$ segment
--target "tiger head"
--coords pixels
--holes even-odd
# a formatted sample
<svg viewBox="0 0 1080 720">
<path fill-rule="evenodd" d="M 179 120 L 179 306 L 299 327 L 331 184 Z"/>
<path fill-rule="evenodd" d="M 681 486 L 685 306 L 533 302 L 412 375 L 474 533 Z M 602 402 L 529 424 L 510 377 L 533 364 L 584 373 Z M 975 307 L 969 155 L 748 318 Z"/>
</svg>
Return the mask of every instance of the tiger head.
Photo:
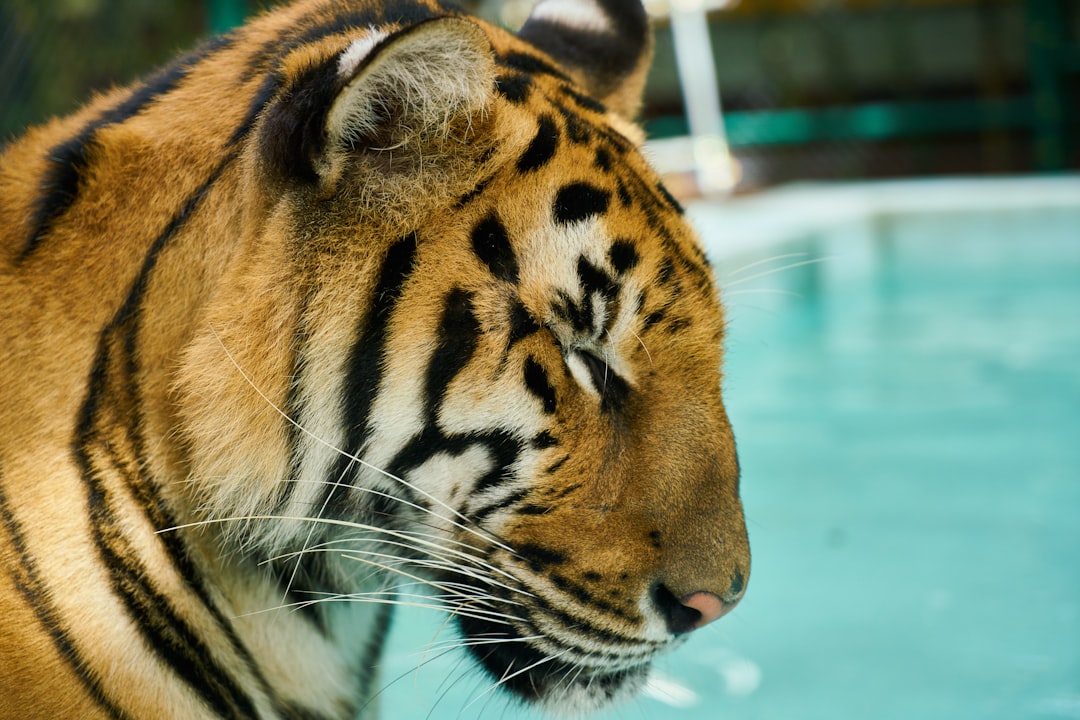
<svg viewBox="0 0 1080 720">
<path fill-rule="evenodd" d="M 263 557 L 283 554 L 282 575 L 300 558 L 292 585 L 335 595 L 424 581 L 452 614 L 480 664 L 512 692 L 556 710 L 585 713 L 641 687 L 651 659 L 739 602 L 750 570 L 735 444 L 721 396 L 723 317 L 711 270 L 682 210 L 640 154 L 641 132 L 630 121 L 640 101 L 651 42 L 645 12 L 637 2 L 545 0 L 517 35 L 419 3 L 391 4 L 378 25 L 341 20 L 334 32 L 280 49 L 250 129 L 234 149 L 241 173 L 218 225 L 235 249 L 220 257 L 222 277 L 183 356 L 172 392 L 189 475 L 187 501 L 197 517 L 220 519 L 225 543 Z M 305 15 L 270 15 L 244 30 L 255 39 L 332 21 L 332 10 L 316 5 Z"/>
</svg>

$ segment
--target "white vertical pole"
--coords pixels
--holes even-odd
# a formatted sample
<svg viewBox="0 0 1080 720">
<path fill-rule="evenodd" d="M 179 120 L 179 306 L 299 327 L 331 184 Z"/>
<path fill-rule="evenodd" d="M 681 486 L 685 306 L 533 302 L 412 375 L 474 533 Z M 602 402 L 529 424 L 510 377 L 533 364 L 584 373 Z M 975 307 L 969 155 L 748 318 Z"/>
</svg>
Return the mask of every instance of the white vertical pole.
<svg viewBox="0 0 1080 720">
<path fill-rule="evenodd" d="M 706 15 L 704 0 L 671 0 L 670 14 L 677 65 L 684 104 L 688 118 L 696 176 L 702 194 L 730 193 L 738 181 L 736 166 L 731 155 L 723 121 L 720 97 Z"/>
</svg>

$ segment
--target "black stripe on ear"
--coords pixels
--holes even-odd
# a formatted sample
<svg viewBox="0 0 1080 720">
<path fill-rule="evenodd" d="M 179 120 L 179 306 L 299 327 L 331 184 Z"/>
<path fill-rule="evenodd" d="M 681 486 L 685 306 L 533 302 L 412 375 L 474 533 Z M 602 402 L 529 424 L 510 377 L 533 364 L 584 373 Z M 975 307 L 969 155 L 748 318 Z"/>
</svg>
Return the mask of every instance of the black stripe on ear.
<svg viewBox="0 0 1080 720">
<path fill-rule="evenodd" d="M 338 72 L 339 56 L 334 54 L 298 75 L 268 108 L 260 130 L 259 142 L 262 155 L 273 172 L 282 177 L 313 183 L 318 179 L 313 160 L 324 152 L 326 143 L 325 126 L 328 113 L 343 84 Z"/>
<path fill-rule="evenodd" d="M 648 17 L 642 4 L 637 0 L 583 0 L 583 4 L 595 5 L 598 17 L 603 14 L 607 28 L 603 30 L 588 29 L 560 21 L 554 17 L 530 17 L 517 35 L 565 65 L 586 71 L 598 95 L 602 95 L 634 71 L 650 46 L 650 31 Z"/>
</svg>

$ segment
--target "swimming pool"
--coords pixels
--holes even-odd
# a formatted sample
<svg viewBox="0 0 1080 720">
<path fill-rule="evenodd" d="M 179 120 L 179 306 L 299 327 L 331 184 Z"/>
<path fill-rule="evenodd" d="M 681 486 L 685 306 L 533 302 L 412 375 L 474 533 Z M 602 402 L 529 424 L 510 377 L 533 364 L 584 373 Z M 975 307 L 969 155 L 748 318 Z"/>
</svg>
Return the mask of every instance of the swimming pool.
<svg viewBox="0 0 1080 720">
<path fill-rule="evenodd" d="M 700 632 L 674 654 L 659 661 L 650 695 L 599 717 L 613 719 L 731 720 L 1080 718 L 1080 179 L 905 183 L 792 188 L 727 205 L 690 208 L 714 260 L 729 309 L 726 397 L 738 438 L 754 567 L 747 598 L 732 615 Z M 461 655 L 436 649 L 455 635 L 435 613 L 399 612 L 384 672 L 383 710 L 387 718 L 537 718 L 484 692 L 488 685 Z"/>
</svg>

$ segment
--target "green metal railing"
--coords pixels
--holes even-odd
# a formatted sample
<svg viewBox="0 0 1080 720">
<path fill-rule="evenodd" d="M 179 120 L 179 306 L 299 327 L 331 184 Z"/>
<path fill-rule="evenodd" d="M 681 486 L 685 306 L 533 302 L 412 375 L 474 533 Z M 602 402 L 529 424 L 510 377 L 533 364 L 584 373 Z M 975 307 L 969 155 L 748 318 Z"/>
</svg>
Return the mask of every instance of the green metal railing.
<svg viewBox="0 0 1080 720">
<path fill-rule="evenodd" d="M 1021 96 L 1010 98 L 935 101 L 902 103 L 880 103 L 816 109 L 800 109 L 726 112 L 724 116 L 728 139 L 733 148 L 766 145 L 788 145 L 827 141 L 864 140 L 883 140 L 958 132 L 1023 129 L 1034 126 L 1036 115 L 1031 97 Z M 684 118 L 668 116 L 650 121 L 647 125 L 650 137 L 670 137 L 688 134 L 688 127 Z"/>
<path fill-rule="evenodd" d="M 1068 37 L 1067 4 L 1077 0 L 1025 0 L 1029 78 L 1029 93 L 1012 96 L 920 101 L 916 100 L 826 107 L 724 112 L 723 121 L 728 143 L 735 148 L 859 140 L 864 141 L 900 139 L 944 134 L 1007 131 L 1028 131 L 1032 135 L 1036 169 L 1048 172 L 1066 169 L 1073 150 L 1072 136 L 1080 126 L 1079 110 L 1066 92 L 1068 76 L 1080 73 L 1080 46 Z M 666 116 L 651 119 L 645 126 L 651 138 L 683 137 L 691 132 L 686 117 Z"/>
</svg>

